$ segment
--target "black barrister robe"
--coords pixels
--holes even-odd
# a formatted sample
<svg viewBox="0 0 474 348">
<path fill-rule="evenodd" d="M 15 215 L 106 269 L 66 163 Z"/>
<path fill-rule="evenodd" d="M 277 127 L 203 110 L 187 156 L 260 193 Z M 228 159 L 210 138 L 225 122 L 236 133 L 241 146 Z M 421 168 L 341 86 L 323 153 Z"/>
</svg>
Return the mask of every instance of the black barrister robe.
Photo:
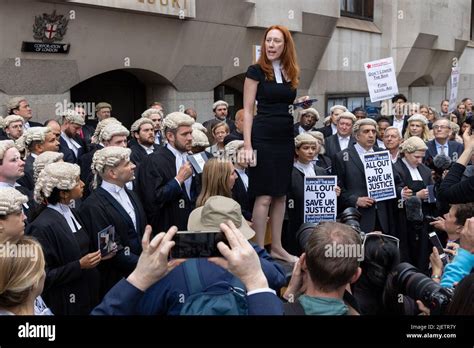
<svg viewBox="0 0 474 348">
<path fill-rule="evenodd" d="M 34 170 L 33 165 L 35 160 L 35 156 L 34 158 L 31 154 L 26 158 L 25 163 L 24 172 L 24 176 L 17 180 L 17 183 L 26 188 L 33 193 L 34 189 Z"/>
<path fill-rule="evenodd" d="M 254 198 L 250 197 L 243 181 L 240 175 L 236 170 L 237 177 L 238 176 L 232 189 L 232 197 L 235 201 L 239 203 L 241 207 L 242 214 L 247 221 L 252 221 L 252 217 L 253 209 Z"/>
<path fill-rule="evenodd" d="M 299 244 L 298 240 L 296 238 L 296 233 L 304 222 L 304 181 L 305 175 L 297 168 L 293 167 L 292 172 L 292 177 L 291 186 L 287 196 L 287 205 L 286 210 L 288 218 L 288 227 L 283 232 L 284 235 L 282 241 L 284 248 L 291 254 L 299 256 L 303 251 Z M 326 176 L 327 172 L 322 168 L 314 166 L 316 176 Z"/>
<path fill-rule="evenodd" d="M 142 162 L 138 170 L 136 190 L 138 193 L 145 210 L 148 222 L 153 226 L 153 235 L 167 230 L 172 226 L 177 226 L 179 230 L 186 230 L 190 212 L 194 209 L 196 199 L 200 191 L 200 176 L 193 174 L 191 189 L 191 197 L 188 197 L 184 183 L 180 186 L 175 178 L 177 174 L 175 161 L 175 157 L 171 151 L 166 147 L 161 147 L 154 153 L 149 155 L 146 161 Z"/>
<path fill-rule="evenodd" d="M 115 256 L 108 260 L 103 261 L 99 264 L 98 269 L 101 275 L 101 296 L 103 295 L 122 278 L 128 276 L 135 268 L 140 254 L 142 250 L 141 245 L 141 241 L 146 224 L 146 218 L 144 210 L 138 198 L 135 193 L 125 188 L 135 211 L 137 230 L 130 217 L 120 203 L 105 190 L 99 187 L 81 204 L 80 216 L 89 235 L 91 242 L 91 250 L 98 250 L 98 233 L 110 225 L 115 226 L 115 242 L 121 247 Z"/>
<path fill-rule="evenodd" d="M 90 242 L 82 220 L 75 214 L 76 218 L 83 228 L 79 232 L 73 233 L 63 215 L 50 208 L 45 208 L 41 213 L 27 228 L 27 234 L 33 236 L 40 242 L 45 256 L 46 266 L 46 276 L 45 285 L 42 297 L 55 315 L 87 315 L 98 304 L 99 276 L 97 269 L 81 269 L 79 260 L 85 255 L 93 251 L 89 249 Z"/>
<path fill-rule="evenodd" d="M 405 204 L 398 204 L 398 235 L 396 235 L 400 240 L 400 248 L 401 260 L 411 263 L 424 272 L 428 270 L 429 261 L 429 257 L 432 251 L 432 246 L 428 234 L 432 229 L 427 221 L 419 222 L 412 222 L 407 220 Z M 431 169 L 424 164 L 420 164 L 417 169 L 422 178 L 422 182 L 413 180 L 409 170 L 401 158 L 394 165 L 394 174 L 399 176 L 401 180 L 397 185 L 397 196 L 401 198 L 401 191 L 406 186 L 413 191 L 413 197 L 419 191 L 433 184 Z M 430 203 L 423 201 L 421 206 L 424 217 L 426 215 L 437 216 L 436 207 L 435 203 Z"/>
</svg>

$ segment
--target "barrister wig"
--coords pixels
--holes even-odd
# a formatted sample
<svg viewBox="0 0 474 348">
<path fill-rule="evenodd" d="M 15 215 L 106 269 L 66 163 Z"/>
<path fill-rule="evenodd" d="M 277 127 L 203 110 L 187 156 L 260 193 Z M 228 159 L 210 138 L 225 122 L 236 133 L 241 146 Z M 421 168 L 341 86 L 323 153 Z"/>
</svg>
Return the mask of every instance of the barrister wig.
<svg viewBox="0 0 474 348">
<path fill-rule="evenodd" d="M 266 55 L 265 44 L 266 39 L 269 32 L 274 29 L 278 30 L 283 34 L 284 40 L 284 47 L 280 58 L 282 69 L 291 84 L 291 89 L 296 90 L 299 84 L 300 74 L 300 69 L 297 62 L 296 51 L 294 42 L 290 32 L 286 27 L 278 25 L 273 25 L 266 29 L 261 44 L 262 51 L 259 59 L 257 63 L 261 68 L 265 74 L 266 80 L 271 81 L 275 80 L 274 72 L 272 63 Z"/>
<path fill-rule="evenodd" d="M 414 122 L 412 121 L 417 121 L 425 125 L 428 125 L 429 122 L 425 116 L 421 114 L 415 114 L 411 116 L 407 121 L 409 123 Z"/>
<path fill-rule="evenodd" d="M 153 108 L 150 108 L 143 112 L 141 115 L 142 118 L 150 118 L 152 115 L 157 114 L 163 117 L 163 112 L 161 110 Z"/>
<path fill-rule="evenodd" d="M 201 123 L 196 122 L 192 125 L 192 129 L 195 130 L 195 129 L 200 131 L 206 134 L 208 130 L 206 130 L 208 129 L 201 124 Z"/>
<path fill-rule="evenodd" d="M 312 144 L 317 145 L 317 139 L 311 135 L 307 133 L 302 133 L 295 137 L 295 146 L 296 148 L 300 148 L 303 144 Z"/>
<path fill-rule="evenodd" d="M 193 136 L 192 143 L 192 147 L 207 147 L 210 145 L 208 139 L 207 135 L 203 132 L 197 129 L 193 129 L 192 132 L 192 138 Z"/>
<path fill-rule="evenodd" d="M 4 127 L 4 119 L 1 115 L 0 117 L 0 129 L 3 129 Z"/>
<path fill-rule="evenodd" d="M 40 173 L 44 168 L 47 164 L 58 162 L 63 160 L 63 158 L 64 154 L 60 152 L 46 151 L 42 153 L 41 153 L 35 160 L 33 164 L 33 173 L 34 181 L 36 182 L 38 178 Z"/>
<path fill-rule="evenodd" d="M 316 120 L 316 122 L 319 121 L 320 117 L 319 113 L 316 109 L 312 108 L 307 108 L 309 109 L 304 109 L 299 112 L 300 116 L 300 120 L 301 118 L 301 117 L 307 114 L 311 114 Z"/>
<path fill-rule="evenodd" d="M 224 106 L 228 108 L 229 106 L 230 105 L 226 102 L 222 100 L 219 100 L 215 102 L 212 107 L 212 110 L 215 111 L 217 107 L 222 106 Z"/>
<path fill-rule="evenodd" d="M 361 126 L 367 125 L 371 125 L 375 127 L 377 129 L 378 127 L 376 121 L 372 119 L 368 118 L 364 118 L 357 121 L 355 123 L 353 127 L 353 134 L 357 134 Z"/>
<path fill-rule="evenodd" d="M 99 136 L 100 138 L 100 134 L 103 128 L 105 128 L 108 124 L 115 123 L 121 124 L 121 122 L 117 120 L 117 119 L 113 117 L 109 117 L 99 122 L 96 127 L 95 131 L 91 139 L 91 142 L 95 144 L 99 144 L 100 143 Z"/>
<path fill-rule="evenodd" d="M 67 110 L 61 115 L 63 119 L 63 123 L 67 121 L 67 122 L 75 124 L 82 126 L 86 124 L 85 123 L 82 117 L 79 113 L 74 110 L 69 110 L 71 109 Z"/>
<path fill-rule="evenodd" d="M 107 167 L 115 167 L 119 165 L 123 161 L 129 161 L 130 159 L 131 150 L 128 148 L 119 147 L 115 146 L 109 146 L 95 152 L 93 157 L 91 169 L 94 174 L 102 176 L 104 173 Z"/>
<path fill-rule="evenodd" d="M 168 114 L 164 119 L 163 124 L 165 133 L 167 129 L 175 130 L 182 126 L 192 126 L 195 122 L 193 118 L 188 115 L 181 112 L 175 112 Z"/>
<path fill-rule="evenodd" d="M 150 124 L 153 128 L 154 130 L 154 126 L 153 121 L 147 118 L 139 118 L 141 119 L 137 119 L 132 125 L 130 129 L 130 130 L 132 133 L 141 131 L 140 130 L 140 127 L 145 124 Z"/>
<path fill-rule="evenodd" d="M 99 136 L 100 142 L 109 141 L 115 136 L 124 136 L 128 137 L 130 133 L 125 127 L 120 124 L 115 123 L 111 123 L 103 128 Z"/>
<path fill-rule="evenodd" d="M 15 142 L 12 140 L 4 140 L 0 141 L 0 160 L 3 160 L 5 154 L 7 150 L 8 150 L 15 147 Z"/>
<path fill-rule="evenodd" d="M 78 183 L 80 172 L 80 168 L 78 165 L 65 162 L 57 162 L 46 165 L 44 169 L 40 173 L 34 189 L 34 198 L 38 203 L 42 204 L 46 203 L 52 192 L 56 188 L 65 191 L 72 190 Z"/>
<path fill-rule="evenodd" d="M 101 102 L 97 104 L 95 110 L 97 112 L 104 108 L 109 108 L 111 112 L 112 111 L 112 107 L 111 104 L 105 102 Z"/>
<path fill-rule="evenodd" d="M 320 147 L 319 154 L 324 155 L 325 153 L 325 139 L 324 134 L 319 131 L 309 131 L 307 133 L 314 137 L 319 143 Z"/>
<path fill-rule="evenodd" d="M 417 151 L 423 151 L 427 150 L 427 146 L 425 142 L 419 137 L 415 136 L 412 136 L 404 141 L 400 146 L 400 152 L 403 153 L 413 153 Z"/>
<path fill-rule="evenodd" d="M 12 98 L 6 103 L 7 111 L 10 114 L 14 113 L 13 112 L 13 110 L 18 109 L 22 101 L 26 101 L 26 98 L 22 96 L 19 96 L 17 97 Z"/>
<path fill-rule="evenodd" d="M 26 158 L 28 155 L 27 150 L 26 139 L 26 135 L 24 134 L 15 140 L 15 146 L 18 150 L 20 153 L 22 158 Z"/>
<path fill-rule="evenodd" d="M 8 128 L 9 127 L 11 123 L 18 122 L 22 122 L 22 124 L 24 124 L 24 120 L 23 117 L 16 115 L 10 115 L 3 119 L 4 128 Z"/>
<path fill-rule="evenodd" d="M 228 158 L 234 158 L 236 157 L 239 150 L 244 147 L 244 141 L 242 140 L 234 140 L 230 142 L 225 146 L 225 156 Z"/>
<path fill-rule="evenodd" d="M 346 111 L 342 113 L 337 117 L 336 123 L 337 122 L 342 118 L 351 120 L 353 123 L 354 124 L 357 120 L 356 116 L 352 113 L 348 111 Z"/>
<path fill-rule="evenodd" d="M 28 201 L 28 197 L 22 194 L 14 188 L 6 187 L 4 188 L 0 188 L 0 216 L 6 216 L 13 213 L 16 213 L 22 210 L 22 205 Z"/>
</svg>

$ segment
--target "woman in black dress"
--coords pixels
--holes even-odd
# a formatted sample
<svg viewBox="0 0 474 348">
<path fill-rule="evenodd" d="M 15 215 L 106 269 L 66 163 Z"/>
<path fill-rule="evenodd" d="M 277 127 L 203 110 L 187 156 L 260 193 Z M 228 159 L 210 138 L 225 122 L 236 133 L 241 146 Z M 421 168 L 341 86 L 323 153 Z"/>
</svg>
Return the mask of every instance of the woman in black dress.
<svg viewBox="0 0 474 348">
<path fill-rule="evenodd" d="M 39 175 L 34 192 L 35 200 L 42 205 L 42 210 L 38 217 L 27 227 L 27 234 L 34 236 L 41 244 L 46 259 L 46 278 L 43 296 L 46 303 L 52 310 L 55 315 L 86 315 L 98 304 L 99 288 L 99 273 L 95 268 L 101 260 L 100 251 L 91 251 L 89 238 L 87 232 L 82 228 L 84 224 L 79 217 L 68 205 L 70 200 L 81 199 L 84 185 L 80 178 L 80 166 L 64 162 L 58 162 L 47 165 Z"/>
<path fill-rule="evenodd" d="M 251 154 L 255 151 L 256 155 L 254 162 L 249 169 L 249 193 L 256 197 L 253 212 L 253 227 L 256 233 L 256 242 L 263 248 L 265 235 L 267 218 L 270 211 L 270 219 L 272 235 L 271 256 L 290 262 L 294 262 L 298 259 L 282 248 L 281 240 L 282 226 L 285 213 L 286 196 L 291 180 L 294 149 L 292 105 L 296 96 L 296 91 L 299 81 L 299 67 L 296 60 L 296 53 L 294 43 L 290 33 L 287 28 L 280 26 L 272 26 L 266 30 L 261 47 L 262 51 L 257 64 L 249 67 L 246 76 L 244 87 L 244 147 L 247 158 L 251 158 Z M 253 112 L 257 100 L 257 116 Z M 299 101 L 306 101 L 309 97 L 302 97 Z"/>
</svg>

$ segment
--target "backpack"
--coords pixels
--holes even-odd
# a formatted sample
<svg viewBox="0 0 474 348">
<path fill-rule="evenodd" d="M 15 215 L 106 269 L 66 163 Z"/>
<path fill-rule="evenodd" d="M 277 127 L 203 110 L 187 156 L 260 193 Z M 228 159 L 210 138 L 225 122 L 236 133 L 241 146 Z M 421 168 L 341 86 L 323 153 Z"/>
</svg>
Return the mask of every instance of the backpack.
<svg viewBox="0 0 474 348">
<path fill-rule="evenodd" d="M 198 268 L 197 259 L 189 259 L 183 264 L 186 282 L 190 293 L 181 310 L 180 315 L 248 315 L 248 306 L 246 298 L 246 291 L 244 285 L 234 276 L 230 282 L 224 281 L 217 282 L 205 288 L 201 281 Z"/>
</svg>

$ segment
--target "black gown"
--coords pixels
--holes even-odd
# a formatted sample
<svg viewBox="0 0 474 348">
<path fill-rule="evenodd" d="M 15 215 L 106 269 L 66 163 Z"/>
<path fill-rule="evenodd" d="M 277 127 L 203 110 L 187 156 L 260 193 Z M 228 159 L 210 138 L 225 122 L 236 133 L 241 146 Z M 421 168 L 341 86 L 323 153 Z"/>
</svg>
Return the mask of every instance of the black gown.
<svg viewBox="0 0 474 348">
<path fill-rule="evenodd" d="M 46 279 L 42 297 L 55 315 L 87 315 L 98 304 L 99 274 L 95 268 L 89 269 L 81 269 L 79 261 L 83 256 L 93 251 L 89 249 L 90 242 L 87 232 L 82 228 L 74 234 L 63 215 L 51 208 L 46 208 L 27 228 L 27 234 L 33 236 L 40 242 L 45 256 L 46 266 Z M 83 223 L 78 216 L 74 214 L 78 222 L 83 226 Z"/>
<path fill-rule="evenodd" d="M 120 249 L 115 256 L 110 259 L 101 261 L 97 268 L 101 276 L 101 289 L 100 294 L 101 298 L 122 278 L 126 278 L 135 268 L 142 250 L 141 245 L 141 241 L 146 224 L 146 218 L 144 210 L 138 198 L 135 193 L 127 189 L 126 191 L 134 208 L 137 228 L 128 214 L 118 201 L 105 190 L 99 187 L 84 201 L 79 212 L 80 216 L 84 222 L 84 227 L 88 231 L 91 244 L 91 250 L 98 250 L 98 237 L 97 233 L 112 224 L 115 228 L 115 241 Z"/>
<path fill-rule="evenodd" d="M 268 195 L 274 197 L 285 196 L 290 186 L 294 151 L 293 117 L 290 108 L 296 96 L 296 90 L 292 90 L 290 83 L 286 82 L 279 84 L 274 81 L 266 81 L 264 73 L 259 65 L 253 65 L 248 68 L 246 77 L 259 82 L 256 96 L 257 104 L 257 114 L 254 118 L 252 128 L 252 146 L 257 154 L 257 166 L 249 168 L 249 192 L 254 196 Z"/>
</svg>

